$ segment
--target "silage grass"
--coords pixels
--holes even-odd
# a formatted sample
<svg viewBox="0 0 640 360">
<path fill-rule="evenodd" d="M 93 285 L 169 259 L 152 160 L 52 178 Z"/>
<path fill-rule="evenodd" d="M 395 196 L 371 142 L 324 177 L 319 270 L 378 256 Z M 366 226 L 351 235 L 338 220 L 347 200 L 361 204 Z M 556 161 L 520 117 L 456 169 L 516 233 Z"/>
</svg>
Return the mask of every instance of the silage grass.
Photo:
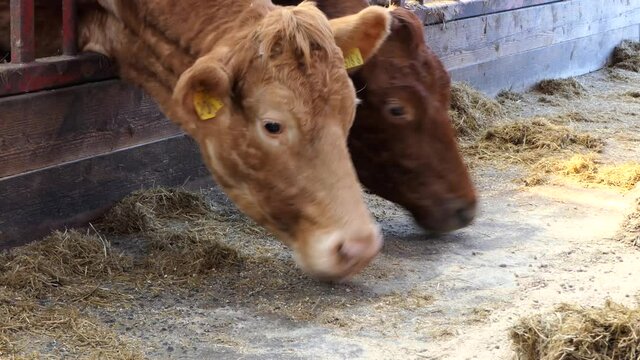
<svg viewBox="0 0 640 360">
<path fill-rule="evenodd" d="M 565 304 L 559 305 L 552 311 L 523 318 L 510 331 L 510 337 L 519 360 L 636 360 L 640 358 L 640 308 L 630 308 L 608 300 L 603 307 L 596 308 Z"/>
<path fill-rule="evenodd" d="M 531 166 L 546 158 L 560 154 L 568 154 L 583 151 L 600 151 L 605 143 L 600 138 L 588 133 L 578 132 L 567 126 L 554 124 L 550 121 L 554 119 L 538 117 L 533 119 L 525 119 L 494 126 L 485 131 L 484 135 L 475 142 L 464 148 L 465 153 L 478 159 L 493 162 Z"/>
<path fill-rule="evenodd" d="M 122 200 L 98 223 L 85 230 L 57 231 L 40 241 L 0 254 L 0 355 L 15 357 L 31 356 L 20 340 L 34 336 L 56 341 L 58 350 L 74 357 L 132 359 L 141 357 L 138 350 L 96 319 L 87 316 L 83 310 L 88 307 L 112 308 L 129 306 L 135 295 L 130 294 L 133 288 L 139 294 L 148 288 L 178 291 L 196 286 L 207 276 L 217 272 L 234 272 L 244 261 L 237 251 L 220 241 L 230 232 L 242 229 L 255 232 L 253 224 L 242 221 L 236 212 L 213 211 L 202 195 L 173 189 L 156 188 L 137 192 Z M 126 252 L 113 246 L 110 239 L 126 237 L 127 247 L 139 246 L 141 251 Z"/>
<path fill-rule="evenodd" d="M 623 243 L 629 244 L 636 247 L 640 249 L 640 198 L 635 199 L 635 206 L 629 214 L 625 218 L 620 228 L 614 237 L 614 239 Z"/>
<path fill-rule="evenodd" d="M 623 190 L 632 190 L 640 180 L 640 163 L 631 161 L 618 164 L 605 164 L 600 161 L 598 155 L 593 153 L 577 154 L 568 159 L 546 159 L 536 164 L 534 168 L 532 176 L 541 176 L 549 174 L 554 175 L 559 175 L 583 184 L 592 185 L 598 185 L 622 189 Z"/>
<path fill-rule="evenodd" d="M 458 130 L 461 147 L 471 167 L 478 161 L 496 166 L 520 165 L 529 173 L 519 180 L 529 187 L 547 183 L 553 176 L 568 178 L 588 186 L 598 185 L 627 190 L 632 189 L 640 180 L 640 165 L 634 162 L 629 162 L 622 164 L 603 164 L 598 158 L 606 143 L 601 137 L 589 132 L 576 130 L 573 125 L 577 123 L 599 123 L 609 121 L 610 114 L 588 114 L 578 111 L 509 120 L 500 104 L 488 98 L 464 84 L 454 84 L 452 103 L 452 119 Z M 537 86 L 537 90 L 553 96 L 568 97 L 585 95 L 584 88 L 575 79 L 571 79 L 547 80 L 543 81 Z M 520 101 L 521 97 L 511 92 L 502 92 L 501 101 Z M 631 92 L 625 96 L 633 97 L 635 93 Z"/>
<path fill-rule="evenodd" d="M 504 116 L 504 110 L 502 106 L 499 102 L 488 97 L 467 84 L 454 82 L 451 87 L 451 101 L 449 114 L 459 137 L 466 139 L 472 139 L 476 137 L 480 134 L 487 128 Z"/>
<path fill-rule="evenodd" d="M 82 309 L 87 306 L 114 307 L 127 302 L 130 297 L 113 288 L 113 283 L 121 279 L 132 269 L 133 263 L 131 258 L 114 250 L 106 239 L 88 230 L 84 232 L 71 230 L 62 232 L 56 232 L 39 242 L 17 248 L 0 256 L 0 357 L 24 357 L 43 358 L 37 351 L 38 345 L 33 341 L 34 337 L 46 342 L 55 342 L 58 355 L 82 358 L 141 359 L 141 354 L 134 346 L 98 321 L 83 313 Z"/>
<path fill-rule="evenodd" d="M 615 68 L 621 69 L 634 72 L 640 72 L 640 42 L 636 41 L 626 40 L 619 45 L 614 49 L 613 56 L 613 60 L 611 66 Z"/>
<path fill-rule="evenodd" d="M 539 82 L 534 89 L 542 94 L 555 97 L 559 97 L 567 99 L 572 99 L 584 96 L 586 94 L 586 90 L 575 78 L 566 78 L 564 79 L 546 79 Z"/>
<path fill-rule="evenodd" d="M 83 232 L 75 230 L 57 231 L 40 241 L 26 246 L 16 248 L 11 251 L 0 255 L 0 286 L 25 293 L 27 296 L 37 299 L 47 297 L 54 300 L 61 299 L 72 302 L 87 299 L 89 293 L 92 301 L 101 301 L 101 297 L 108 302 L 113 300 L 109 294 L 109 290 L 100 287 L 100 281 L 119 276 L 131 270 L 133 263 L 131 258 L 117 251 L 113 250 L 110 243 L 105 238 L 90 230 Z"/>
<path fill-rule="evenodd" d="M 36 359 L 70 357 L 85 359 L 140 359 L 144 358 L 143 354 L 138 350 L 136 345 L 124 339 L 113 331 L 105 326 L 98 320 L 84 314 L 78 308 L 58 304 L 48 306 L 40 304 L 27 294 L 0 287 L 0 358 L 32 358 Z M 54 341 L 60 344 L 55 353 L 46 355 L 41 354 L 36 350 L 38 346 L 33 341 L 34 336 L 48 342 Z"/>
</svg>

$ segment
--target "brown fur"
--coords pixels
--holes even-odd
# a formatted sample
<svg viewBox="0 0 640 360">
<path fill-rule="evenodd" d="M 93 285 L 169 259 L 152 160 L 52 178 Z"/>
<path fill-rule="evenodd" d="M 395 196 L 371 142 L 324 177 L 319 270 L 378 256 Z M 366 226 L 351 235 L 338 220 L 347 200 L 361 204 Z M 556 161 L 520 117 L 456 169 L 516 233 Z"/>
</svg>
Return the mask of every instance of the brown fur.
<svg viewBox="0 0 640 360">
<path fill-rule="evenodd" d="M 309 272 L 323 278 L 340 279 L 352 275 L 366 265 L 381 248 L 381 236 L 365 206 L 355 172 L 348 153 L 346 139 L 355 114 L 355 90 L 345 70 L 342 52 L 354 47 L 360 48 L 366 60 L 372 56 L 389 32 L 391 18 L 389 12 L 380 8 L 366 10 L 355 16 L 330 21 L 311 3 L 304 3 L 294 8 L 276 7 L 270 1 L 230 0 L 215 1 L 203 0 L 101 0 L 82 4 L 80 10 L 80 49 L 99 52 L 115 59 L 123 78 L 142 87 L 156 99 L 163 111 L 197 141 L 204 159 L 217 181 L 239 208 L 293 247 L 302 267 Z M 193 105 L 194 92 L 201 89 L 225 103 L 215 118 L 203 121 L 198 118 Z M 268 134 L 263 121 L 278 122 L 284 130 L 281 134 Z"/>
<path fill-rule="evenodd" d="M 418 223 L 427 229 L 437 231 L 453 230 L 467 225 L 473 219 L 476 203 L 476 194 L 468 172 L 458 149 L 448 112 L 450 99 L 450 78 L 442 64 L 425 43 L 422 25 L 417 17 L 403 7 L 392 10 L 393 22 L 391 33 L 374 56 L 363 66 L 351 75 L 362 103 L 358 106 L 354 125 L 349 136 L 349 149 L 360 181 L 374 193 L 399 204 L 411 211 Z M 318 0 L 317 4 L 330 18 L 355 13 L 368 6 L 366 0 Z M 407 114 L 403 117 L 394 117 L 388 112 L 391 104 L 401 106 Z M 278 5 L 292 5 L 298 2 L 294 0 L 275 0 Z"/>
</svg>

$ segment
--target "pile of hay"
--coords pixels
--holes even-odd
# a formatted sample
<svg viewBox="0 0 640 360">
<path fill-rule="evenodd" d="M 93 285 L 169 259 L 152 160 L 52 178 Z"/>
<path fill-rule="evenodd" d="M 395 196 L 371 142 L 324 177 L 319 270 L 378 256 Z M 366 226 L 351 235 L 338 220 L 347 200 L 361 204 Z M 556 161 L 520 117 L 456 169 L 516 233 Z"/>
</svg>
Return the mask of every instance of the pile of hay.
<svg viewBox="0 0 640 360">
<path fill-rule="evenodd" d="M 115 294 L 108 289 L 98 286 L 103 280 L 117 276 L 131 270 L 133 263 L 131 258 L 119 252 L 112 249 L 110 243 L 97 233 L 89 231 L 81 232 L 74 230 L 61 232 L 57 231 L 43 240 L 26 246 L 16 248 L 9 252 L 0 254 L 0 287 L 22 292 L 30 297 L 40 299 L 47 297 L 57 301 L 62 300 L 74 301 L 87 300 L 105 302 L 112 301 Z"/>
<path fill-rule="evenodd" d="M 628 40 L 625 40 L 618 46 L 614 50 L 612 64 L 613 67 L 630 71 L 636 72 L 640 72 L 640 42 Z"/>
<path fill-rule="evenodd" d="M 51 351 L 58 358 L 70 357 L 77 358 L 126 359 L 130 360 L 145 358 L 135 345 L 125 340 L 114 332 L 103 325 L 98 320 L 82 314 L 80 310 L 74 307 L 54 305 L 50 306 L 42 305 L 23 293 L 0 287 L 0 358 L 15 358 L 19 353 L 21 358 L 42 358 L 37 349 L 37 345 L 30 336 L 36 336 L 43 343 L 48 343 Z"/>
<path fill-rule="evenodd" d="M 558 171 L 567 176 L 575 178 L 582 182 L 587 183 L 600 184 L 613 187 L 617 187 L 629 190 L 633 188 L 640 180 L 640 164 L 633 162 L 629 162 L 618 165 L 603 165 L 596 160 L 596 156 L 592 154 L 583 155 L 579 154 L 566 161 L 558 164 Z"/>
<path fill-rule="evenodd" d="M 86 356 L 100 358 L 129 359 L 142 358 L 133 346 L 95 320 L 83 314 L 79 309 L 87 305 L 112 307 L 122 303 L 126 297 L 109 284 L 115 279 L 122 279 L 124 274 L 132 270 L 133 264 L 132 258 L 114 250 L 108 241 L 93 231 L 70 231 L 55 232 L 41 241 L 0 254 L 0 357 L 16 355 L 34 351 L 36 345 L 26 337 L 35 335 L 45 341 L 55 341 L 58 347 L 52 351 L 62 351 L 61 355 Z"/>
<path fill-rule="evenodd" d="M 587 133 L 579 133 L 566 126 L 555 125 L 544 118 L 536 118 L 529 121 L 518 121 L 497 126 L 488 130 L 479 142 L 466 150 L 485 160 L 501 160 L 532 165 L 544 158 L 554 155 L 560 152 L 572 152 L 588 150 L 595 151 L 600 151 L 604 144 L 601 139 Z"/>
<path fill-rule="evenodd" d="M 559 96 L 568 99 L 583 96 L 586 92 L 585 88 L 574 78 L 568 78 L 566 79 L 549 79 L 540 81 L 536 86 L 535 90 L 543 94 L 551 96 Z"/>
<path fill-rule="evenodd" d="M 503 109 L 500 103 L 483 95 L 483 94 L 464 83 L 453 83 L 451 89 L 451 105 L 450 114 L 454 126 L 459 136 L 468 138 L 476 136 L 493 123 L 504 115 Z"/>
<path fill-rule="evenodd" d="M 157 188 L 137 192 L 119 202 L 99 223 L 102 234 L 93 227 L 84 231 L 72 230 L 56 232 L 40 241 L 0 254 L 0 357 L 24 355 L 32 349 L 36 352 L 33 336 L 45 343 L 53 341 L 65 355 L 88 355 L 98 358 L 131 359 L 139 358 L 139 352 L 109 329 L 84 313 L 84 308 L 88 306 L 111 308 L 128 306 L 135 294 L 125 294 L 133 288 L 138 296 L 145 288 L 178 290 L 185 286 L 189 287 L 213 270 L 231 268 L 243 262 L 236 250 L 220 242 L 229 231 L 252 226 L 239 220 L 235 212 L 213 211 L 201 195 L 178 190 Z M 121 249 L 111 244 L 113 240 L 120 241 Z"/>
<path fill-rule="evenodd" d="M 174 219 L 198 219 L 211 212 L 209 207 L 202 195 L 176 189 L 160 188 L 152 188 L 154 189 L 136 191 L 123 199 L 112 208 L 97 224 L 99 229 L 107 232 L 125 234 L 154 231 L 163 228 L 167 220 Z"/>
<path fill-rule="evenodd" d="M 562 360 L 577 359 L 620 360 L 636 360 L 640 358 L 640 309 L 631 309 L 608 300 L 603 308 L 588 308 L 564 304 L 559 306 L 551 312 L 521 319 L 519 323 L 510 330 L 510 336 L 519 360 Z"/>
<path fill-rule="evenodd" d="M 145 255 L 141 264 L 141 269 L 166 280 L 168 276 L 179 277 L 203 275 L 213 270 L 240 264 L 243 260 L 237 251 L 223 243 L 231 225 L 235 225 L 234 230 L 241 228 L 250 229 L 255 232 L 257 226 L 243 218 L 237 220 L 235 211 L 228 212 L 214 211 L 206 201 L 203 195 L 176 189 L 155 188 L 134 192 L 114 206 L 99 222 L 99 228 L 106 233 L 122 235 L 132 235 L 143 240 L 141 246 Z"/>
<path fill-rule="evenodd" d="M 600 185 L 628 190 L 633 189 L 640 180 L 640 164 L 636 162 L 631 162 L 615 165 L 605 165 L 599 162 L 596 154 L 591 153 L 587 154 L 575 154 L 569 160 L 555 159 L 546 159 L 536 164 L 531 178 L 524 181 L 528 185 L 535 185 L 545 182 L 544 175 L 552 174 L 561 176 L 572 179 L 584 184 L 591 184 Z"/>
<path fill-rule="evenodd" d="M 626 97 L 637 99 L 640 99 L 640 91 L 629 91 L 622 94 L 625 98 Z"/>
<path fill-rule="evenodd" d="M 614 238 L 618 241 L 636 246 L 640 248 L 640 197 L 636 201 L 636 205 L 632 212 L 628 214 L 622 224 L 620 229 Z"/>
<path fill-rule="evenodd" d="M 549 119 L 549 121 L 559 124 L 574 123 L 597 123 L 606 122 L 607 118 L 606 114 L 598 113 L 589 113 L 589 114 L 577 111 L 574 111 L 560 114 Z"/>
<path fill-rule="evenodd" d="M 513 91 L 507 90 L 502 90 L 497 94 L 496 99 L 499 103 L 504 105 L 508 102 L 519 102 L 524 100 L 524 96 L 521 94 Z"/>
</svg>

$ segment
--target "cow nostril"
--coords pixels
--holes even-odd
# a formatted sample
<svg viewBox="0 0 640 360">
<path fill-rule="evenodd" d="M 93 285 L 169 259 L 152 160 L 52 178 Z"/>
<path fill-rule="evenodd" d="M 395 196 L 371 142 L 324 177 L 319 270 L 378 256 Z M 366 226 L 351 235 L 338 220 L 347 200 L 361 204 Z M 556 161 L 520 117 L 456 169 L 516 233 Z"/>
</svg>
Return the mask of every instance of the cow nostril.
<svg viewBox="0 0 640 360">
<path fill-rule="evenodd" d="M 357 262 L 364 260 L 369 259 L 377 254 L 381 248 L 382 238 L 381 234 L 377 231 L 374 233 L 368 234 L 364 236 L 345 238 L 335 246 L 336 252 L 340 259 L 346 263 Z"/>
<path fill-rule="evenodd" d="M 475 209 L 475 205 L 468 205 L 455 210 L 455 214 L 458 219 L 463 225 L 467 225 L 471 223 L 475 217 L 476 210 Z"/>
<path fill-rule="evenodd" d="M 342 258 L 346 258 L 348 255 L 345 250 L 345 248 L 344 241 L 340 241 L 340 242 L 336 244 L 335 249 L 336 254 Z"/>
</svg>

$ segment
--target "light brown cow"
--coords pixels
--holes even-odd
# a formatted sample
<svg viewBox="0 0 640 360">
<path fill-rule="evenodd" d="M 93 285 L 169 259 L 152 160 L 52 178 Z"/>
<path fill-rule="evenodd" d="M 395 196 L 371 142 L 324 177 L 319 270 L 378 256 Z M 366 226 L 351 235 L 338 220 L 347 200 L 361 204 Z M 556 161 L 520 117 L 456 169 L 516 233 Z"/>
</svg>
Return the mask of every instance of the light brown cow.
<svg viewBox="0 0 640 360">
<path fill-rule="evenodd" d="M 141 86 L 156 99 L 163 111 L 197 141 L 204 159 L 217 182 L 241 210 L 276 234 L 281 240 L 291 246 L 301 267 L 319 278 L 344 279 L 362 270 L 378 252 L 382 243 L 380 231 L 365 206 L 359 184 L 347 150 L 347 135 L 354 117 L 356 102 L 355 90 L 345 69 L 343 51 L 359 50 L 364 60 L 370 58 L 388 34 L 391 19 L 388 11 L 382 8 L 370 8 L 351 16 L 330 21 L 312 4 L 304 3 L 294 8 L 276 7 L 270 1 L 228 0 L 215 1 L 203 0 L 124 0 L 100 2 L 109 12 L 97 6 L 83 6 L 80 13 L 80 44 L 82 49 L 99 52 L 115 59 L 123 78 Z"/>
</svg>

